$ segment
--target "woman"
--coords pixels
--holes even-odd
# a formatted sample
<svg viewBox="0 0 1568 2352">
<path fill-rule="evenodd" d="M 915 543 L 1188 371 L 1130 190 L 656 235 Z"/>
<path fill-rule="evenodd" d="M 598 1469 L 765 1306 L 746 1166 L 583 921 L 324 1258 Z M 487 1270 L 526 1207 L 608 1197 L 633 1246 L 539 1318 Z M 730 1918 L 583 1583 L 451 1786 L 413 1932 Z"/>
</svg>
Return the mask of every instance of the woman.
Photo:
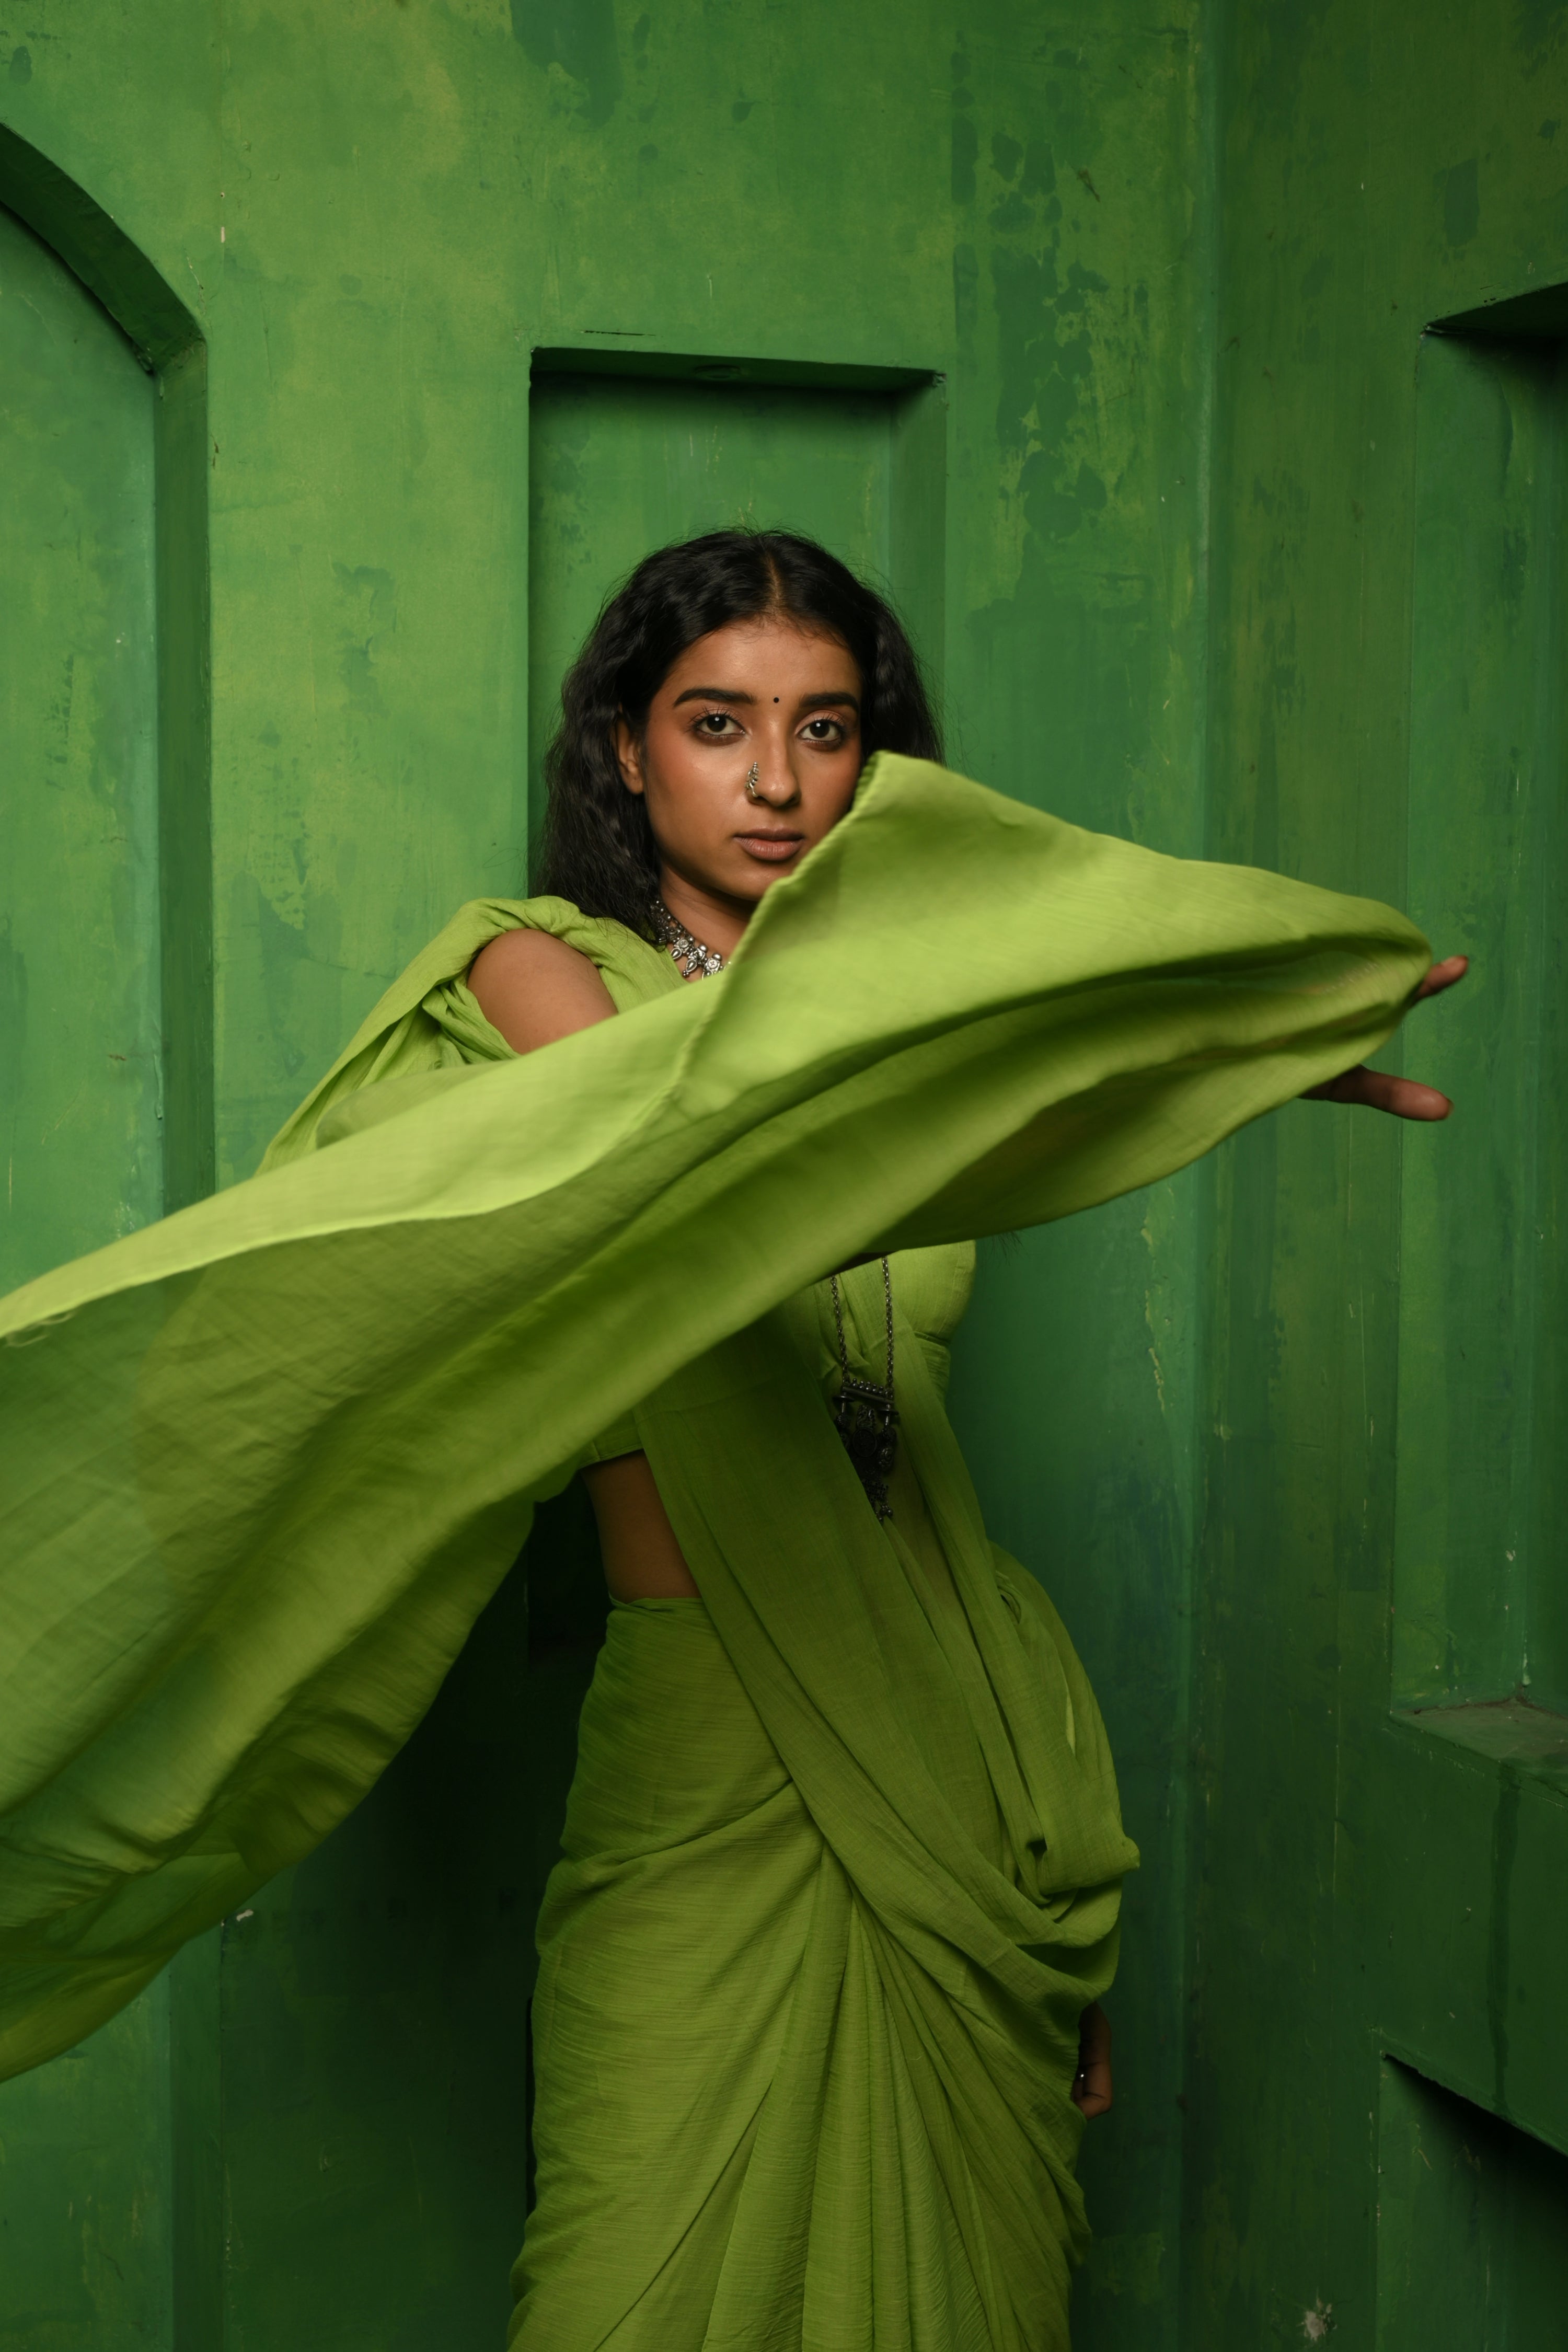
<svg viewBox="0 0 1568 2352">
<path fill-rule="evenodd" d="M 19 1294 L 9 1318 L 31 1376 L 14 1384 L 16 1599 L 36 1622 L 1 1885 L 11 2065 L 44 2057 L 130 1995 L 171 1948 L 325 1832 L 405 1737 L 517 1545 L 520 1505 L 585 1465 L 615 1604 L 584 1723 L 563 1851 L 543 1908 L 535 2025 L 539 2197 L 518 2269 L 517 2346 L 1026 2352 L 1066 2345 L 1068 2278 L 1085 2235 L 1073 2165 L 1083 2118 L 1110 2103 L 1100 1999 L 1113 1969 L 1120 1879 L 1131 1864 L 1097 1708 L 1062 1627 L 1032 1580 L 991 1547 L 942 1406 L 947 1340 L 969 1290 L 972 1234 L 1064 1213 L 1181 1164 L 1247 1118 L 1304 1088 L 1430 1118 L 1448 1108 L 1433 1091 L 1351 1069 L 1414 998 L 1458 978 L 1397 915 L 1243 870 L 1183 866 L 1068 829 L 943 774 L 912 656 L 889 610 L 821 550 L 783 534 L 721 534 L 650 557 L 607 608 L 568 683 L 551 782 L 544 898 L 467 908 L 407 972 L 274 1146 L 263 1178 Z"/>
</svg>

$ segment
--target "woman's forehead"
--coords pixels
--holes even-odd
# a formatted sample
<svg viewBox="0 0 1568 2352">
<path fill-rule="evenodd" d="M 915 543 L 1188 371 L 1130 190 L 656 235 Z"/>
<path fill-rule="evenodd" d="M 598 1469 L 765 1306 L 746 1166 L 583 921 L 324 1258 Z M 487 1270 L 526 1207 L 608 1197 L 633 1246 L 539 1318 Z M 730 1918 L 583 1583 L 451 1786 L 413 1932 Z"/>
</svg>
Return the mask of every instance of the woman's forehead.
<svg viewBox="0 0 1568 2352">
<path fill-rule="evenodd" d="M 770 691 L 813 691 L 841 687 L 858 688 L 858 667 L 842 641 L 830 634 L 778 614 L 768 614 L 728 624 L 694 641 L 675 661 L 664 682 L 662 692 L 678 692 L 694 684 Z"/>
</svg>

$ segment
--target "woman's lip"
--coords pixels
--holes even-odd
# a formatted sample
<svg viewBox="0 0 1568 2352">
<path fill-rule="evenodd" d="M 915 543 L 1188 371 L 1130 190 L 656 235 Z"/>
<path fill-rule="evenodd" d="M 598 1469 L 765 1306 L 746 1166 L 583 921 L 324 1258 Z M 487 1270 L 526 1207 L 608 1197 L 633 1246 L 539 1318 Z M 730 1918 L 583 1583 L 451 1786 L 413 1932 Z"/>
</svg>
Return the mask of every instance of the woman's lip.
<svg viewBox="0 0 1568 2352">
<path fill-rule="evenodd" d="M 734 836 L 746 853 L 765 862 L 783 862 L 795 853 L 804 844 L 805 835 L 798 833 L 776 834 L 751 833 Z"/>
</svg>

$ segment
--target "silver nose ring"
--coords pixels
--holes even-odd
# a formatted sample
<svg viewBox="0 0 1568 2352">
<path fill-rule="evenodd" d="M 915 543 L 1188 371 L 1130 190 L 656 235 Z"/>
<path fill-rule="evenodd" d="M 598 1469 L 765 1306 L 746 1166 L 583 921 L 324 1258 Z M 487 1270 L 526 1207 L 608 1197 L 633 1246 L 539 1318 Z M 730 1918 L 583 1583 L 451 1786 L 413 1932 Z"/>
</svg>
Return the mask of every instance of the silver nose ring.
<svg viewBox="0 0 1568 2352">
<path fill-rule="evenodd" d="M 754 761 L 752 764 L 745 779 L 745 789 L 748 798 L 754 803 L 759 801 L 761 797 L 758 788 L 760 778 L 758 762 Z"/>
</svg>

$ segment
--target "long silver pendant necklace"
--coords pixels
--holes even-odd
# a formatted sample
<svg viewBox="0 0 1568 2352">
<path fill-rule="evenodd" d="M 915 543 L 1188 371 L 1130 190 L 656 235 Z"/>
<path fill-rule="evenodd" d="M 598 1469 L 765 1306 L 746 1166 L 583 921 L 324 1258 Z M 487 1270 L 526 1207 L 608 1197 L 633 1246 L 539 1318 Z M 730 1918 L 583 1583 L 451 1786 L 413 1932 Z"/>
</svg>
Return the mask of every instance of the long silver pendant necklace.
<svg viewBox="0 0 1568 2352">
<path fill-rule="evenodd" d="M 896 1465 L 899 1416 L 895 1404 L 893 1307 L 889 1258 L 881 1260 L 886 1309 L 886 1384 L 866 1381 L 850 1372 L 844 1328 L 838 1274 L 830 1276 L 841 1372 L 841 1386 L 833 1406 L 834 1423 L 879 1520 L 892 1517 L 887 1482 Z"/>
<path fill-rule="evenodd" d="M 660 942 L 689 980 L 696 975 L 715 976 L 725 968 L 726 958 L 698 940 L 673 915 L 658 895 L 651 902 L 652 916 Z"/>
</svg>

